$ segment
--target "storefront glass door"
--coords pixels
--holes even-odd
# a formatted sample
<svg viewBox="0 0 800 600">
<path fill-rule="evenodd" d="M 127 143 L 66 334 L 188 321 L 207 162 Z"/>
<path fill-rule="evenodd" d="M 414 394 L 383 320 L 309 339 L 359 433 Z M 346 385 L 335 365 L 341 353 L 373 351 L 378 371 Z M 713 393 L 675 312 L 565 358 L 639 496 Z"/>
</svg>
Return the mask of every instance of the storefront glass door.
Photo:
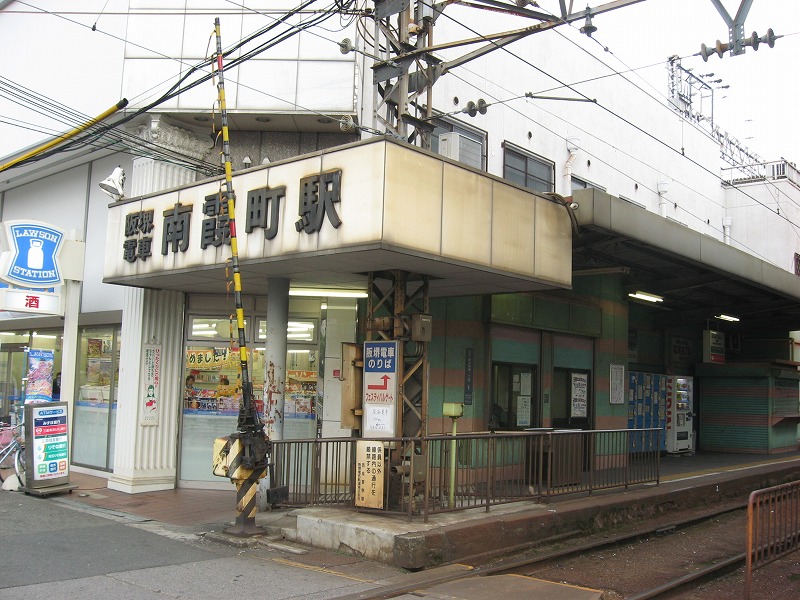
<svg viewBox="0 0 800 600">
<path fill-rule="evenodd" d="M 80 333 L 80 347 L 78 359 L 77 390 L 74 410 L 72 456 L 73 463 L 103 470 L 113 469 L 115 432 L 117 407 L 119 358 L 120 348 L 121 330 L 118 326 L 83 328 Z"/>
</svg>

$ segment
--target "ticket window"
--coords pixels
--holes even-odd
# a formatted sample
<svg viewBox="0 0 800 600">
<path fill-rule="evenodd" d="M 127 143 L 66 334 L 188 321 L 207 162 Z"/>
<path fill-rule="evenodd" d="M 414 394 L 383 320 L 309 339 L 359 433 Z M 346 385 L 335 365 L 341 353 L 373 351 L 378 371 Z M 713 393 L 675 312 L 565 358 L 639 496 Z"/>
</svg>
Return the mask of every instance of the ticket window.
<svg viewBox="0 0 800 600">
<path fill-rule="evenodd" d="M 488 429 L 498 431 L 518 431 L 541 425 L 538 406 L 537 383 L 537 370 L 535 366 L 515 364 L 495 363 L 493 367 L 493 379 L 492 402 L 488 417 Z"/>
</svg>

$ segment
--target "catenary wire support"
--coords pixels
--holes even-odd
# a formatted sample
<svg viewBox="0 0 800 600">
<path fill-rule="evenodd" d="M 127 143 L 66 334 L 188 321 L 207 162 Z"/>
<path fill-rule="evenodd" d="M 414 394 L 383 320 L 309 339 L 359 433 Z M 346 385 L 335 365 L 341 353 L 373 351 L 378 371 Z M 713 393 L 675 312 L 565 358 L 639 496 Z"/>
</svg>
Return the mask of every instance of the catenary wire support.
<svg viewBox="0 0 800 600">
<path fill-rule="evenodd" d="M 253 401 L 251 382 L 248 363 L 248 354 L 245 336 L 241 277 L 239 263 L 235 216 L 235 195 L 232 184 L 232 173 L 228 124 L 224 87 L 223 58 L 220 30 L 220 18 L 215 18 L 217 87 L 222 129 L 222 148 L 225 176 L 224 196 L 227 203 L 231 248 L 231 265 L 233 276 L 236 315 L 241 372 L 242 401 L 240 407 L 236 432 L 230 435 L 228 476 L 237 487 L 237 516 L 234 525 L 225 531 L 230 534 L 243 536 L 263 533 L 255 524 L 255 515 L 257 510 L 256 495 L 259 480 L 266 476 L 269 441 Z"/>
</svg>

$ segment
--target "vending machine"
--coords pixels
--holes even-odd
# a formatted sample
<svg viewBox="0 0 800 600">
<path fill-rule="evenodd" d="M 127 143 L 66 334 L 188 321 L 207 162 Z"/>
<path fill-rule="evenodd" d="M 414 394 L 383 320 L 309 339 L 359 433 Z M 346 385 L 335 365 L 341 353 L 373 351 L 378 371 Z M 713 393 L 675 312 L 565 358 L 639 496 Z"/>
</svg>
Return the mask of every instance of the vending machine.
<svg viewBox="0 0 800 600">
<path fill-rule="evenodd" d="M 693 377 L 669 376 L 667 380 L 666 431 L 666 453 L 692 453 L 694 448 L 693 418 L 692 414 L 693 398 Z"/>
</svg>

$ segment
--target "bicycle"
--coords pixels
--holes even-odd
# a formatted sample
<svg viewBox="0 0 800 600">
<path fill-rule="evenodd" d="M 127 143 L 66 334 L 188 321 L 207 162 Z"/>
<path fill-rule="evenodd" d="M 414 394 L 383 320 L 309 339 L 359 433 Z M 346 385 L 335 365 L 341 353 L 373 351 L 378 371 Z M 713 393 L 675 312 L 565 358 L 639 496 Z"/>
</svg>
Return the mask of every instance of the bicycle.
<svg viewBox="0 0 800 600">
<path fill-rule="evenodd" d="M 24 426 L 21 421 L 17 425 L 11 426 L 0 427 L 0 440 L 6 439 L 9 441 L 0 447 L 0 482 L 3 482 L 3 469 L 9 469 L 13 467 L 21 486 L 26 486 L 26 471 L 24 441 Z"/>
</svg>

